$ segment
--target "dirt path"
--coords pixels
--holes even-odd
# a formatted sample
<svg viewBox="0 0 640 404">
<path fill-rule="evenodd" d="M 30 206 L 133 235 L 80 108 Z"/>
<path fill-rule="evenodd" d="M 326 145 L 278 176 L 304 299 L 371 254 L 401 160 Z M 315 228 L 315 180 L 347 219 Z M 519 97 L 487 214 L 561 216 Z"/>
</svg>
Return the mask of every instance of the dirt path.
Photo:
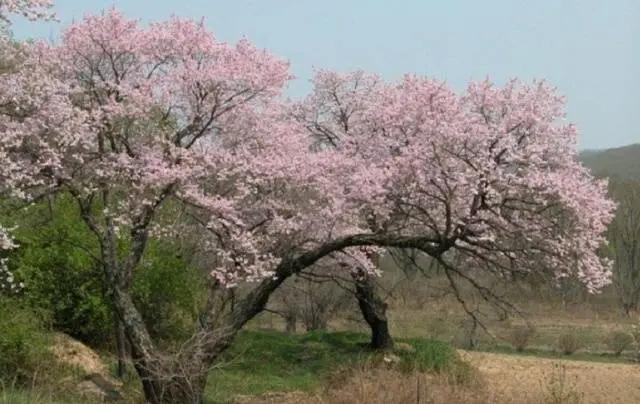
<svg viewBox="0 0 640 404">
<path fill-rule="evenodd" d="M 499 396 L 513 398 L 517 397 L 524 402 L 540 398 L 540 392 L 549 389 L 549 381 L 554 371 L 554 364 L 563 364 L 566 370 L 565 392 L 572 390 L 583 394 L 581 403 L 587 404 L 632 403 L 640 403 L 640 365 L 626 364 L 603 363 L 569 360 L 561 360 L 501 354 L 460 351 L 461 356 L 477 366 L 481 372 L 486 377 L 489 388 Z M 562 369 L 556 369 L 555 375 L 562 374 Z"/>
</svg>

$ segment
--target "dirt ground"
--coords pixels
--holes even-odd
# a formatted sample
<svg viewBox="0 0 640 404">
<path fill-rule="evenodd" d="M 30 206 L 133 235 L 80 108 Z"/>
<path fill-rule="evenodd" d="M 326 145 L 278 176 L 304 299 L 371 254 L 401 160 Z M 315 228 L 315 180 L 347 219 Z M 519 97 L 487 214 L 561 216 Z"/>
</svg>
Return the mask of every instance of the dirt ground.
<svg viewBox="0 0 640 404">
<path fill-rule="evenodd" d="M 539 397 L 541 390 L 550 390 L 550 381 L 554 374 L 554 364 L 562 364 L 566 370 L 566 378 L 563 388 L 566 394 L 571 391 L 580 392 L 581 398 L 580 403 L 586 404 L 631 403 L 640 403 L 640 366 L 631 364 L 622 364 L 591 362 L 570 360 L 558 360 L 535 357 L 530 357 L 489 353 L 460 351 L 461 356 L 466 360 L 474 364 L 486 378 L 487 386 L 495 395 L 513 399 L 519 397 L 524 403 L 535 397 Z M 561 373 L 561 369 L 556 366 L 556 389 L 558 389 L 558 377 Z"/>
</svg>

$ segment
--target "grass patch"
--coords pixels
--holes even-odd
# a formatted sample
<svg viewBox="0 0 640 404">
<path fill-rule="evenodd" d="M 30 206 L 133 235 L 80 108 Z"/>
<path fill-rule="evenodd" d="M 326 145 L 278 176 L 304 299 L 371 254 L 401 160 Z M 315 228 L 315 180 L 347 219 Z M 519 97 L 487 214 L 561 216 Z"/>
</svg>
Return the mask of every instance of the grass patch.
<svg viewBox="0 0 640 404">
<path fill-rule="evenodd" d="M 0 389 L 0 404 L 26 404 L 35 403 L 50 404 L 54 404 L 53 400 L 49 400 L 36 394 L 17 390 L 7 389 Z"/>
<path fill-rule="evenodd" d="M 459 361 L 459 357 L 456 351 L 447 343 L 442 341 L 429 339 L 410 338 L 405 340 L 400 340 L 397 342 L 403 342 L 408 344 L 414 348 L 415 352 L 406 351 L 404 350 L 395 352 L 401 358 L 404 365 L 400 368 L 406 371 L 430 372 L 434 371 L 438 372 L 447 370 Z"/>
<path fill-rule="evenodd" d="M 322 387 L 337 369 L 372 360 L 377 361 L 381 354 L 373 352 L 367 348 L 369 335 L 351 332 L 315 332 L 304 334 L 288 334 L 280 332 L 246 331 L 239 334 L 233 345 L 225 354 L 221 365 L 212 371 L 208 385 L 206 400 L 212 403 L 228 403 L 235 395 L 260 395 L 267 392 L 312 391 Z M 414 352 L 399 351 L 395 354 L 401 359 L 399 368 L 403 370 L 440 371 L 448 369 L 449 365 L 459 361 L 457 354 L 449 344 L 439 341 L 414 338 L 398 341 L 413 346 Z"/>
<path fill-rule="evenodd" d="M 11 388 L 4 389 L 0 389 L 0 404 L 78 404 L 87 404 L 91 401 L 83 400 L 76 397 L 67 399 L 56 397 L 56 395 L 45 390 L 39 391 L 30 391 L 18 390 Z"/>
</svg>

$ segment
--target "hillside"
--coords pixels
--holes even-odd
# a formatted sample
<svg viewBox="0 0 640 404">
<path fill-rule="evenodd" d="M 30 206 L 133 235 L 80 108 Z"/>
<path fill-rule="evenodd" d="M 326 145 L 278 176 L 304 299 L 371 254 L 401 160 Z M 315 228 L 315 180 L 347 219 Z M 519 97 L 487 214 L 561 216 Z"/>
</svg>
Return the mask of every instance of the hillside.
<svg viewBox="0 0 640 404">
<path fill-rule="evenodd" d="M 609 176 L 616 175 L 625 178 L 640 178 L 640 143 L 620 147 L 596 151 L 592 150 L 586 150 L 581 153 L 580 160 L 598 176 Z"/>
</svg>

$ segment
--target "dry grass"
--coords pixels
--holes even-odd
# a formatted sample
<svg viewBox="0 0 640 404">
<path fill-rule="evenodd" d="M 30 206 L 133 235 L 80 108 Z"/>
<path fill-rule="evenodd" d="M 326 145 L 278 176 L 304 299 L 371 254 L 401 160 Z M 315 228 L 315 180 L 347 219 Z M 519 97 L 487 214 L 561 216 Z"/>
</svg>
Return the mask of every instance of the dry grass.
<svg viewBox="0 0 640 404">
<path fill-rule="evenodd" d="M 53 346 L 51 348 L 57 360 L 62 363 L 80 368 L 87 374 L 97 373 L 105 377 L 109 377 L 109 373 L 107 367 L 97 353 L 82 343 L 62 333 L 56 333 Z"/>
<path fill-rule="evenodd" d="M 343 382 L 315 395 L 294 394 L 263 397 L 266 401 L 246 401 L 261 403 L 332 403 L 345 404 L 368 403 L 417 403 L 420 395 L 420 403 L 456 403 L 465 404 L 488 403 L 503 404 L 520 403 L 524 404 L 543 403 L 547 404 L 640 403 L 640 365 L 582 361 L 564 359 L 463 351 L 461 355 L 478 369 L 478 383 L 465 386 L 454 385 L 447 377 L 421 374 L 406 375 L 383 369 L 363 369 L 343 378 Z M 575 330 L 579 336 L 584 353 L 595 358 L 594 353 L 611 353 L 607 343 L 612 332 L 623 331 L 628 332 L 632 324 L 640 324 L 640 316 L 625 317 L 616 305 L 615 297 L 610 293 L 598 296 L 579 296 L 573 301 L 561 301 L 551 293 L 540 296 L 514 292 L 511 301 L 516 303 L 537 330 L 536 335 L 531 338 L 530 346 L 535 352 L 556 350 L 558 337 L 570 330 Z M 407 283 L 413 289 L 394 295 L 403 297 L 390 300 L 388 316 L 392 333 L 396 338 L 431 337 L 455 343 L 459 338 L 466 315 L 457 301 L 451 295 L 442 297 L 428 296 L 433 279 L 421 285 L 417 282 Z M 495 316 L 484 321 L 497 339 L 482 334 L 478 336 L 480 349 L 509 345 L 505 338 L 525 322 L 512 317 L 506 320 Z M 331 330 L 369 331 L 366 325 L 348 318 L 358 318 L 358 313 L 347 313 L 340 318 L 332 320 L 328 325 Z M 483 312 L 491 312 L 490 308 L 479 303 Z M 281 329 L 278 319 L 270 324 Z"/>
<path fill-rule="evenodd" d="M 477 371 L 472 373 L 472 377 L 463 384 L 453 382 L 449 374 L 408 374 L 381 368 L 362 367 L 350 370 L 348 378 L 344 372 L 338 373 L 337 378 L 322 391 L 314 395 L 297 392 L 287 393 L 272 393 L 259 397 L 244 397 L 235 402 L 246 404 L 304 404 L 308 403 L 325 404 L 445 404 L 449 403 L 470 404 L 602 404 L 610 403 L 629 404 L 640 402 L 640 390 L 634 387 L 640 385 L 640 368 L 632 365 L 583 362 L 570 360 L 556 361 L 549 359 L 474 352 L 461 352 L 463 358 L 473 364 Z"/>
<path fill-rule="evenodd" d="M 561 363 L 565 366 L 568 378 L 566 387 L 583 395 L 582 404 L 619 403 L 623 404 L 640 403 L 640 390 L 635 386 L 640 386 L 640 367 L 630 364 L 620 364 L 565 360 L 559 361 L 545 358 L 498 354 L 492 353 L 468 352 L 461 351 L 461 356 L 477 367 L 487 382 L 487 388 L 492 391 L 499 403 L 504 402 L 499 400 L 510 399 L 520 396 L 524 400 L 536 399 L 545 401 L 545 390 L 553 375 L 554 364 Z"/>
<path fill-rule="evenodd" d="M 414 373 L 410 374 L 365 364 L 359 367 L 340 370 L 324 390 L 315 394 L 291 393 L 274 393 L 266 394 L 260 397 L 243 397 L 234 402 L 245 404 L 305 404 L 309 403 L 322 404 L 386 404 L 390 403 L 405 404 L 421 403 L 426 404 L 454 403 L 469 404 L 481 404 L 492 402 L 490 394 L 484 387 L 484 382 L 479 373 L 475 372 L 473 378 L 469 379 L 462 385 L 458 382 L 454 382 L 451 374 L 432 374 Z"/>
</svg>

